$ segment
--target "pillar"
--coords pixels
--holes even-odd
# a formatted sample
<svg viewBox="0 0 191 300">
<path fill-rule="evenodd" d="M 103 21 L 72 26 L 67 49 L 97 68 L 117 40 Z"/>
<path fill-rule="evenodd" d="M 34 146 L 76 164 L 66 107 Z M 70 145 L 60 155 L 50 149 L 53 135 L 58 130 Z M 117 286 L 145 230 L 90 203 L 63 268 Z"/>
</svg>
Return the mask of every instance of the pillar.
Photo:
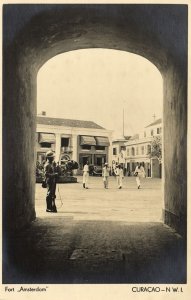
<svg viewBox="0 0 191 300">
<path fill-rule="evenodd" d="M 78 135 L 74 134 L 72 136 L 72 158 L 73 160 L 78 162 L 79 163 L 78 159 L 77 150 L 78 149 L 77 144 L 77 136 Z"/>
<path fill-rule="evenodd" d="M 55 153 L 55 160 L 56 162 L 60 161 L 60 157 L 61 145 L 61 137 L 60 133 L 56 133 L 56 138 Z"/>
<path fill-rule="evenodd" d="M 109 140 L 110 146 L 108 146 L 108 162 L 109 166 L 112 166 L 112 137 L 109 137 Z"/>
</svg>

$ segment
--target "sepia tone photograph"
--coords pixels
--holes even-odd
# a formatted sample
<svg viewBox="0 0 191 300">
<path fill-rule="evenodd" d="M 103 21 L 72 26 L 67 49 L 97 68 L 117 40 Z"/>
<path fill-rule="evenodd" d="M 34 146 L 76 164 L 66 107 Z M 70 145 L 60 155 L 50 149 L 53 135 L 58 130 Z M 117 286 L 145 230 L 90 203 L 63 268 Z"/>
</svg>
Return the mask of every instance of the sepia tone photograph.
<svg viewBox="0 0 191 300">
<path fill-rule="evenodd" d="M 149 285 L 171 284 L 180 285 L 187 284 L 187 141 L 188 104 L 187 95 L 188 81 L 188 4 L 91 4 L 9 3 L 2 6 L 3 28 L 2 40 L 3 44 L 3 195 L 2 223 L 3 231 L 2 272 L 2 284 L 9 285 L 34 285 L 39 289 L 45 289 L 47 284 L 133 284 L 137 292 L 141 292 L 136 284 Z"/>
</svg>

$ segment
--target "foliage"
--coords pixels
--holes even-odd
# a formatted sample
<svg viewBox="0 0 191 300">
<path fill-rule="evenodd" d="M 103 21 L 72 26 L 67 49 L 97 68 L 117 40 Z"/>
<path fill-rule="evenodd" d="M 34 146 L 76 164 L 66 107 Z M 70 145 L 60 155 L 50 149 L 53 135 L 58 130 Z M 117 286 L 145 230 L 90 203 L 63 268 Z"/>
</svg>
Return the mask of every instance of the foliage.
<svg viewBox="0 0 191 300">
<path fill-rule="evenodd" d="M 72 171 L 76 169 L 78 169 L 78 163 L 72 160 L 71 160 L 64 162 L 62 165 L 58 164 L 55 163 L 55 167 L 57 172 L 58 172 L 59 176 L 71 176 L 73 172 Z M 36 177 L 44 178 L 44 169 L 45 161 L 42 163 L 41 164 L 38 160 L 36 163 Z"/>
<path fill-rule="evenodd" d="M 151 158 L 154 157 L 152 158 L 157 157 L 160 161 L 162 158 L 162 141 L 161 136 L 157 136 L 153 137 L 153 139 L 151 143 L 151 151 L 150 156 Z"/>
</svg>

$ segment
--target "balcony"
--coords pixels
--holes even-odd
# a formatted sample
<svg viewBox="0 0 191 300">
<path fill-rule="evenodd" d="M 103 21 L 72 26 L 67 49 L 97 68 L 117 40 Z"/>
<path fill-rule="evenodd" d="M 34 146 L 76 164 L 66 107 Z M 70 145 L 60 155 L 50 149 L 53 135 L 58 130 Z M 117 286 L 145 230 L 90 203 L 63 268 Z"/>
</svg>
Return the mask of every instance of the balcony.
<svg viewBox="0 0 191 300">
<path fill-rule="evenodd" d="M 67 146 L 69 147 L 61 147 L 61 153 L 71 153 L 72 151 L 72 146 Z"/>
</svg>

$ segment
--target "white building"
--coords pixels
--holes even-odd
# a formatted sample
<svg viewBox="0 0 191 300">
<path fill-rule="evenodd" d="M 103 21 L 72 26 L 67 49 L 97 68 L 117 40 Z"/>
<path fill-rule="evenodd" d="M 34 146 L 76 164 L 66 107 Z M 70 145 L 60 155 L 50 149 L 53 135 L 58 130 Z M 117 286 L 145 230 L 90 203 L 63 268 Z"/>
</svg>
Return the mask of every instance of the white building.
<svg viewBox="0 0 191 300">
<path fill-rule="evenodd" d="M 142 163 L 144 166 L 147 178 L 148 177 L 161 177 L 162 168 L 161 163 L 157 158 L 150 158 L 151 148 L 151 143 L 153 139 L 153 137 L 157 136 L 161 136 L 162 132 L 162 119 L 159 119 L 146 126 L 143 131 L 136 135 L 132 137 L 125 143 L 126 149 L 126 154 L 125 156 L 127 172 L 131 175 L 134 171 L 137 163 Z"/>
<path fill-rule="evenodd" d="M 81 170 L 88 159 L 90 165 L 91 164 L 100 166 L 107 161 L 111 166 L 112 160 L 112 149 L 110 146 L 112 142 L 112 131 L 107 130 L 95 123 L 91 121 L 74 120 L 68 119 L 55 118 L 51 118 L 44 116 L 37 116 L 36 145 L 36 157 L 39 162 L 41 162 L 45 159 L 45 155 L 48 150 L 53 150 L 55 153 L 55 161 L 61 163 L 65 160 L 70 159 L 78 162 Z"/>
<path fill-rule="evenodd" d="M 125 143 L 127 142 L 130 137 L 121 137 L 123 138 L 119 138 L 112 141 L 112 165 L 114 169 L 116 164 L 120 164 L 124 166 L 122 167 L 125 168 L 126 166 L 126 147 Z"/>
</svg>

